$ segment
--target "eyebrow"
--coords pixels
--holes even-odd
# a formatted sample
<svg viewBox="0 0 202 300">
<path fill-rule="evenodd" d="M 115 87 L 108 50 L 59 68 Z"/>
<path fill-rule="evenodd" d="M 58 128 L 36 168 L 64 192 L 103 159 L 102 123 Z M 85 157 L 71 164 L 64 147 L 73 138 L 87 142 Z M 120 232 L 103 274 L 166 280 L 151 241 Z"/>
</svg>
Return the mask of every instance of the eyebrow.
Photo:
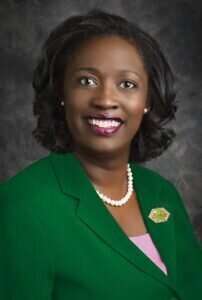
<svg viewBox="0 0 202 300">
<path fill-rule="evenodd" d="M 99 73 L 99 70 L 95 68 L 91 67 L 80 67 L 82 68 L 77 68 L 75 71 L 75 72 L 87 70 L 85 71 L 92 71 L 98 73 Z M 136 75 L 142 79 L 142 76 L 138 73 L 134 71 L 130 70 L 119 70 L 120 73 L 132 73 Z"/>
</svg>

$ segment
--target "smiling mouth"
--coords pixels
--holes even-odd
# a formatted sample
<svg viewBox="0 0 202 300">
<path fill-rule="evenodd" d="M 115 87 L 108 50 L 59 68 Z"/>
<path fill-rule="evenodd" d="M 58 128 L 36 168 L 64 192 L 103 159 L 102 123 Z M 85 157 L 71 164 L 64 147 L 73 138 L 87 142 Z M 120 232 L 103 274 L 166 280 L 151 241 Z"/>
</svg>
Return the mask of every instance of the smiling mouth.
<svg viewBox="0 0 202 300">
<path fill-rule="evenodd" d="M 89 129 L 94 133 L 98 135 L 105 136 L 109 136 L 113 135 L 117 132 L 118 132 L 123 123 L 119 121 L 111 119 L 112 120 L 106 120 L 91 118 L 87 118 L 86 121 Z"/>
</svg>

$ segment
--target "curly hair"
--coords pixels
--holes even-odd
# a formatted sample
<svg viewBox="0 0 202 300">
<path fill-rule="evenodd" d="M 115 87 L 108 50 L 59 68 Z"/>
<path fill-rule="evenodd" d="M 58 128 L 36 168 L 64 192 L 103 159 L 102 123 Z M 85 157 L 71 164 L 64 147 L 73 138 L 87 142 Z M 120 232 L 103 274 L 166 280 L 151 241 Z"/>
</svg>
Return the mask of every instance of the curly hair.
<svg viewBox="0 0 202 300">
<path fill-rule="evenodd" d="M 35 92 L 35 97 L 33 105 L 33 112 L 37 119 L 37 126 L 32 132 L 34 137 L 40 145 L 52 152 L 59 153 L 73 152 L 73 140 L 65 119 L 65 114 L 59 100 L 63 98 L 63 86 L 65 69 L 75 51 L 83 41 L 96 36 L 116 35 L 128 41 L 133 43 L 138 50 L 148 75 L 148 94 L 149 112 L 144 115 L 138 131 L 131 142 L 130 155 L 129 160 L 132 162 L 142 163 L 160 155 L 167 149 L 172 142 L 175 135 L 174 129 L 164 128 L 168 122 L 175 118 L 175 113 L 177 110 L 177 106 L 175 102 L 176 94 L 174 90 L 174 76 L 170 67 L 158 43 L 148 34 L 138 27 L 135 23 L 127 21 L 123 17 L 108 13 L 99 9 L 92 9 L 87 14 L 74 16 L 67 19 L 57 26 L 50 34 L 44 45 L 36 68 L 34 72 L 32 84 Z"/>
</svg>

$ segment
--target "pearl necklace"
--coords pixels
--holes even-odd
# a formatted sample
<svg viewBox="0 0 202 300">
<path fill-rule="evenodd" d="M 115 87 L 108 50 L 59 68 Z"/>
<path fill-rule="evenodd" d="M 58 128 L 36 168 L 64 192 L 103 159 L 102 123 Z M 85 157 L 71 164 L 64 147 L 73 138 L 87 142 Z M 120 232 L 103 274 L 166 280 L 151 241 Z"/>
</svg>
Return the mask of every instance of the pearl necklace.
<svg viewBox="0 0 202 300">
<path fill-rule="evenodd" d="M 127 175 L 128 179 L 127 188 L 127 192 L 125 196 L 122 199 L 118 200 L 113 200 L 101 193 L 97 190 L 96 191 L 99 196 L 102 200 L 108 204 L 112 205 L 113 206 L 121 206 L 125 204 L 130 198 L 133 192 L 133 177 L 131 169 L 129 163 L 127 166 Z"/>
</svg>

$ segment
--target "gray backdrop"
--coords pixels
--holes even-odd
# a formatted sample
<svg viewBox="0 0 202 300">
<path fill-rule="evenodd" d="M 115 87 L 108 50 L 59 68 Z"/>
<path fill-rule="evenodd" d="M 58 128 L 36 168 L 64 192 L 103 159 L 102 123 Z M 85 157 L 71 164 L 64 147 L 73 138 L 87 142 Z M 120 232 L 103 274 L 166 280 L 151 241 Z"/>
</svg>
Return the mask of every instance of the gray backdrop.
<svg viewBox="0 0 202 300">
<path fill-rule="evenodd" d="M 0 0 L 0 68 L 0 99 L 1 103 L 0 116 L 0 183 L 16 174 L 30 164 L 49 153 L 35 142 L 31 135 L 31 131 L 35 128 L 36 122 L 32 112 L 33 92 L 31 85 L 32 73 L 36 63 L 39 51 L 49 32 L 59 23 L 66 18 L 74 14 L 87 12 L 91 8 L 98 7 L 123 16 L 138 23 L 142 28 L 152 35 L 159 41 L 167 55 L 177 77 L 177 84 L 179 108 L 176 117 L 176 121 L 171 124 L 176 130 L 177 136 L 171 147 L 161 157 L 146 164 L 146 166 L 156 171 L 173 182 L 181 194 L 198 238 L 202 241 L 202 205 L 201 154 L 202 100 L 201 70 L 202 64 L 202 43 L 201 0 L 122 0 L 115 1 L 93 0 L 14 0 Z"/>
</svg>

